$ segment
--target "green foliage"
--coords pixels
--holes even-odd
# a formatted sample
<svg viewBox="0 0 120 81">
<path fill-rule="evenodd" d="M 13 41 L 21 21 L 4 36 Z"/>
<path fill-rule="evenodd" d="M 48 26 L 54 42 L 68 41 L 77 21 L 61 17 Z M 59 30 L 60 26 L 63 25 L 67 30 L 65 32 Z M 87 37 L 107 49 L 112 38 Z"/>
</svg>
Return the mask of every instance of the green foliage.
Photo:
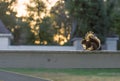
<svg viewBox="0 0 120 81">
<path fill-rule="evenodd" d="M 44 13 L 46 9 L 45 3 L 41 0 L 30 0 L 30 3 L 32 3 L 27 5 L 27 9 L 29 16 L 33 16 L 31 18 L 35 19 L 33 18 L 37 17 L 39 18 L 37 19 L 39 19 L 43 11 Z M 34 5 L 31 5 L 32 4 Z"/>
<path fill-rule="evenodd" d="M 68 11 L 71 18 L 72 23 L 71 32 L 71 39 L 75 37 L 79 37 L 83 36 L 88 29 L 86 19 L 87 21 L 87 19 L 86 15 L 87 17 L 86 13 L 89 13 L 87 11 L 89 7 L 88 2 L 88 0 L 68 0 L 65 2 L 66 8 Z"/>
<path fill-rule="evenodd" d="M 109 35 L 109 33 L 113 32 L 112 31 L 111 29 L 112 25 L 112 22 L 111 24 L 112 20 L 111 15 L 113 11 L 115 4 L 114 0 L 110 0 L 106 2 L 103 1 L 105 0 L 67 0 L 66 3 L 66 8 L 68 9 L 69 13 L 72 17 L 72 19 L 74 19 L 73 23 L 75 23 L 76 20 L 76 25 L 73 26 L 74 31 L 70 31 L 74 33 L 71 34 L 75 34 L 74 37 L 76 36 L 78 37 L 83 36 L 86 32 L 91 31 L 95 32 L 102 41 L 103 42 L 104 42 L 104 38 Z"/>
<path fill-rule="evenodd" d="M 27 7 L 28 14 L 29 16 L 25 18 L 26 20 L 29 24 L 31 28 L 31 29 L 34 33 L 34 43 L 36 40 L 40 41 L 40 44 L 43 44 L 43 41 L 46 41 L 47 37 L 53 37 L 51 36 L 47 36 L 50 34 L 47 35 L 46 31 L 44 30 L 50 30 L 46 28 L 49 26 L 48 25 L 48 23 L 46 23 L 46 20 L 42 18 L 42 14 L 45 14 L 46 10 L 46 6 L 44 2 L 41 0 L 30 0 L 30 3 L 32 4 L 28 4 Z M 35 5 L 30 5 L 33 4 Z M 34 23 L 36 24 L 33 24 Z"/>
<path fill-rule="evenodd" d="M 105 3 L 104 0 L 59 0 L 52 8 L 50 12 L 50 17 L 46 14 L 47 10 L 45 3 L 41 0 L 30 0 L 30 3 L 32 4 L 27 5 L 28 16 L 24 17 L 18 18 L 16 16 L 17 13 L 12 10 L 14 9 L 10 6 L 13 6 L 13 4 L 16 4 L 16 0 L 1 0 L 0 3 L 0 18 L 8 29 L 11 31 L 14 36 L 14 38 L 12 42 L 12 44 L 35 44 L 34 42 L 37 40 L 39 40 L 41 45 L 45 45 L 44 44 L 43 42 L 47 42 L 48 45 L 55 44 L 53 45 L 57 44 L 57 46 L 60 42 L 64 40 L 65 39 L 59 38 L 58 42 L 55 42 L 54 39 L 53 39 L 55 35 L 60 35 L 64 37 L 68 42 L 71 34 L 71 38 L 76 37 L 84 36 L 86 32 L 91 31 L 95 32 L 100 39 L 104 42 L 105 37 L 111 35 L 113 35 L 114 32 L 120 35 L 120 17 L 118 9 L 120 2 L 119 0 L 115 3 L 115 1 L 113 0 L 107 0 Z M 42 17 L 43 14 L 45 14 L 45 17 Z M 67 43 L 66 43 L 67 45 L 69 44 Z M 30 5 L 33 4 L 35 5 Z"/>
<path fill-rule="evenodd" d="M 1 0 L 0 3 L 0 18 L 6 26 L 8 29 L 14 28 L 16 24 L 16 12 L 13 11 L 11 7 L 14 2 L 15 4 L 15 0 Z"/>
<path fill-rule="evenodd" d="M 13 5 L 15 2 L 15 0 L 1 0 L 0 3 L 0 18 L 5 25 L 12 33 L 14 37 L 13 41 L 12 39 L 12 44 L 17 43 L 18 42 L 20 33 L 18 29 L 14 28 L 17 27 L 17 22 L 16 24 L 17 17 L 16 16 L 16 12 L 14 12 L 11 6 L 13 6 Z M 15 31 L 12 31 L 13 30 Z"/>
<path fill-rule="evenodd" d="M 39 35 L 41 43 L 41 45 L 44 45 L 44 41 L 48 42 L 47 43 L 47 45 L 50 45 L 54 43 L 53 41 L 54 31 L 53 27 L 51 26 L 52 22 L 51 24 L 51 19 L 48 17 L 46 17 L 42 19 L 42 23 L 40 23 Z"/>
<path fill-rule="evenodd" d="M 34 44 L 34 42 L 35 38 L 33 32 L 32 34 L 31 29 L 28 23 L 27 22 L 23 22 L 22 19 L 23 18 L 17 18 L 16 25 L 17 26 L 13 29 L 14 31 L 12 33 L 14 37 L 14 40 L 12 40 L 12 44 L 15 45 L 29 45 Z"/>
<path fill-rule="evenodd" d="M 113 24 L 112 27 L 113 25 L 112 30 L 114 30 L 119 36 L 120 34 L 120 13 L 119 15 L 120 11 L 116 11 L 116 12 L 112 14 L 112 20 L 113 18 L 112 22 Z"/>
<path fill-rule="evenodd" d="M 16 17 L 17 11 L 16 13 L 13 9 L 13 5 L 14 7 L 16 3 L 16 0 L 1 0 L 0 3 L 0 18 L 8 29 L 11 31 L 14 37 L 12 41 L 12 44 L 16 45 L 25 44 L 34 44 L 34 38 L 35 40 L 34 35 L 31 31 L 31 27 L 30 29 L 29 23 L 25 22 L 23 22 L 24 17 L 23 19 L 22 17 L 20 18 Z"/>
<path fill-rule="evenodd" d="M 68 12 L 65 7 L 65 3 L 64 0 L 61 0 L 57 1 L 57 2 L 54 7 L 53 6 L 50 12 L 52 21 L 52 25 L 54 29 L 55 34 L 54 32 L 55 35 L 60 35 L 64 37 L 65 37 L 66 40 L 69 40 L 69 38 L 71 27 L 71 19 L 69 18 L 71 18 L 68 14 Z M 64 41 L 64 39 L 60 38 L 59 37 L 59 41 L 55 43 L 59 43 L 58 44 L 62 41 Z"/>
<path fill-rule="evenodd" d="M 70 15 L 73 16 L 77 18 L 84 17 L 86 18 L 84 14 L 86 13 L 86 9 L 89 8 L 88 4 L 88 0 L 67 0 L 66 3 L 66 7 L 68 10 Z"/>
</svg>

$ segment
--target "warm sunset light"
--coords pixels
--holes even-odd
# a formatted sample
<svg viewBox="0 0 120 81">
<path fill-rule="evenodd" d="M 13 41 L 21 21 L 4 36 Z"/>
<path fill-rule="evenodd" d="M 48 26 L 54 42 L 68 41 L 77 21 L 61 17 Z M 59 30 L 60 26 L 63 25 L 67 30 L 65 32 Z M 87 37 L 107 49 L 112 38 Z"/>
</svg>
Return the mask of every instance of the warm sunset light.
<svg viewBox="0 0 120 81">
<path fill-rule="evenodd" d="M 18 0 L 17 3 L 16 9 L 17 13 L 17 17 L 26 16 L 27 14 L 26 8 L 26 4 L 29 3 L 29 0 Z"/>
<path fill-rule="evenodd" d="M 26 9 L 27 9 L 26 5 L 29 4 L 30 4 L 30 0 L 18 0 L 17 3 L 15 10 L 17 11 L 17 17 L 27 16 L 27 12 Z M 65 45 L 63 44 L 67 42 L 67 39 L 69 39 L 69 37 L 67 38 L 62 35 L 54 35 L 54 37 L 53 37 L 55 42 L 59 43 L 61 45 Z M 55 4 L 58 0 L 43 0 L 44 3 L 45 1 L 47 8 L 47 15 L 49 15 L 49 12 L 50 10 Z M 31 30 L 37 37 L 38 33 L 38 32 L 34 30 L 34 26 L 36 23 L 37 22 L 32 22 L 32 20 L 30 24 L 31 26 Z M 47 43 L 47 41 L 40 42 L 40 41 L 41 40 L 37 39 L 33 42 L 36 44 L 42 44 L 46 45 Z M 60 32 L 63 33 L 65 32 L 64 29 L 60 29 Z M 38 28 L 35 30 L 39 30 L 39 27 L 35 27 Z M 44 13 L 43 16 L 44 18 Z"/>
<path fill-rule="evenodd" d="M 47 9 L 50 10 L 53 5 L 54 7 L 55 3 L 59 0 L 43 0 L 46 4 L 47 5 Z"/>
<path fill-rule="evenodd" d="M 26 4 L 29 4 L 29 0 L 18 0 L 17 3 L 15 10 L 17 11 L 17 17 L 26 16 L 27 14 L 26 8 Z M 55 3 L 59 0 L 43 0 L 46 4 L 47 5 L 47 9 L 50 10 L 53 5 L 54 7 Z"/>
</svg>

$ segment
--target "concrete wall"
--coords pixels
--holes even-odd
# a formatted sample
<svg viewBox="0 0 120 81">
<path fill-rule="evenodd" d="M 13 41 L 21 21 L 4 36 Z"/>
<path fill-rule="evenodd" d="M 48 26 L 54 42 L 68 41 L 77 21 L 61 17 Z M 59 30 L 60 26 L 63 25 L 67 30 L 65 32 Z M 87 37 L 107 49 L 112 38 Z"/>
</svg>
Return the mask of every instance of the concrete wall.
<svg viewBox="0 0 120 81">
<path fill-rule="evenodd" d="M 117 37 L 109 37 L 107 38 L 106 39 L 106 50 L 112 50 L 110 51 L 114 50 L 113 51 L 117 50 L 117 41 L 120 39 Z"/>
<path fill-rule="evenodd" d="M 9 46 L 11 41 L 9 40 L 13 37 L 12 36 L 11 34 L 0 34 L 0 49 L 8 49 L 8 45 Z"/>
<path fill-rule="evenodd" d="M 18 45 L 18 46 L 13 45 L 15 46 L 10 45 L 11 41 L 12 37 L 13 38 L 12 34 L 0 34 L 0 50 L 40 50 L 44 51 L 42 50 L 46 51 L 44 50 L 55 51 L 66 51 L 70 50 L 68 51 L 75 50 L 83 50 L 83 48 L 81 44 L 81 42 L 82 38 L 75 38 L 71 41 L 73 41 L 73 46 L 29 46 L 31 45 L 25 46 Z M 106 42 L 104 46 L 102 44 L 102 50 L 106 50 L 111 51 L 112 50 L 113 51 L 117 51 L 117 40 L 119 40 L 119 38 L 117 37 L 113 37 L 111 38 L 106 38 Z M 104 47 L 106 48 L 103 48 Z"/>
<path fill-rule="evenodd" d="M 93 50 L 93 52 L 81 51 L 0 51 L 0 67 L 3 68 L 120 68 L 120 52 L 101 51 L 94 52 Z"/>
</svg>

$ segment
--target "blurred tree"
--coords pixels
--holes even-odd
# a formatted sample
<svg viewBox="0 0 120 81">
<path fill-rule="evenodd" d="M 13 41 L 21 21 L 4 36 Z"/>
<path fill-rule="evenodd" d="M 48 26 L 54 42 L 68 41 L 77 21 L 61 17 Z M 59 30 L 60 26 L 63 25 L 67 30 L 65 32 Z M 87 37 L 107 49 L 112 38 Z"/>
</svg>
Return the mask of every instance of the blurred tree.
<svg viewBox="0 0 120 81">
<path fill-rule="evenodd" d="M 32 41 L 34 37 L 33 38 L 33 33 L 32 33 L 28 23 L 23 21 L 23 20 L 22 16 L 21 18 L 16 17 L 17 12 L 14 10 L 14 8 L 16 4 L 16 0 L 1 0 L 0 3 L 0 18 L 8 29 L 11 31 L 14 37 L 13 41 L 12 39 L 12 44 L 18 45 L 23 44 L 32 44 L 29 42 L 33 42 Z"/>
<path fill-rule="evenodd" d="M 65 4 L 64 0 L 61 0 L 57 1 L 57 2 L 54 7 L 52 7 L 50 15 L 51 15 L 52 21 L 53 22 L 52 25 L 54 27 L 55 33 L 54 37 L 54 41 L 59 44 L 62 45 L 67 42 L 70 38 L 71 23 L 70 16 L 69 17 L 68 12 L 65 8 Z"/>
<path fill-rule="evenodd" d="M 116 0 L 115 8 L 113 12 L 115 12 L 111 15 L 112 19 L 113 19 L 111 23 L 113 23 L 113 24 L 112 27 L 113 25 L 112 30 L 113 30 L 118 34 L 120 35 L 120 13 L 119 15 L 120 11 L 120 0 Z"/>
<path fill-rule="evenodd" d="M 111 26 L 113 26 L 111 30 L 115 31 L 120 38 L 120 0 L 115 0 L 116 2 L 114 12 L 112 15 L 112 19 L 113 19 L 111 23 L 113 23 L 113 25 Z M 118 40 L 118 45 L 117 43 L 118 47 L 118 50 L 120 50 L 120 40 Z"/>
<path fill-rule="evenodd" d="M 114 23 L 113 28 L 114 31 L 119 35 L 120 35 L 120 13 L 119 15 L 120 11 L 116 12 L 118 13 L 114 13 L 114 17 L 113 15 L 114 21 L 111 23 Z"/>
<path fill-rule="evenodd" d="M 48 44 L 48 45 L 55 44 L 62 45 L 66 43 L 71 38 L 83 36 L 86 32 L 91 30 L 92 31 L 96 33 L 101 39 L 103 41 L 106 36 L 113 34 L 113 31 L 118 32 L 116 33 L 120 34 L 119 27 L 120 17 L 119 13 L 119 9 L 117 9 L 119 6 L 120 1 L 118 0 L 106 0 L 106 2 L 103 0 L 58 0 L 58 2 L 52 8 L 50 12 L 49 17 L 48 15 L 46 6 L 43 0 L 30 0 L 30 4 L 27 5 L 28 16 L 24 17 L 19 17 L 21 18 L 16 17 L 16 13 L 17 14 L 14 10 L 13 11 L 14 7 L 13 5 L 16 4 L 16 0 L 1 0 L 0 3 L 0 18 L 9 30 L 13 33 L 14 37 L 13 44 L 39 44 L 43 45 Z M 114 4 L 118 3 L 117 4 L 117 5 Z"/>
<path fill-rule="evenodd" d="M 47 37 L 53 37 L 48 35 L 51 35 L 46 32 L 49 30 L 48 24 L 49 26 L 50 24 L 49 19 L 47 18 L 44 19 L 45 16 L 47 12 L 46 10 L 46 6 L 44 2 L 41 0 L 30 0 L 30 4 L 27 5 L 28 17 L 27 15 L 26 20 L 29 24 L 32 30 L 32 31 L 34 34 L 35 39 L 34 40 L 34 44 L 47 44 L 42 42 L 46 42 L 47 41 L 46 39 Z M 48 23 L 45 21 L 48 20 Z M 50 39 L 48 38 L 49 40 L 50 42 Z"/>
<path fill-rule="evenodd" d="M 92 31 L 96 33 L 102 41 L 103 42 L 104 42 L 104 38 L 110 34 L 112 30 L 111 29 L 112 26 L 111 21 L 112 20 L 111 17 L 112 12 L 114 8 L 115 3 L 114 0 L 107 0 L 106 2 L 103 0 L 66 0 L 66 8 L 68 9 L 69 13 L 70 16 L 71 14 L 73 22 L 72 21 L 73 26 L 72 24 L 71 38 L 83 36 L 87 31 Z"/>
<path fill-rule="evenodd" d="M 88 7 L 89 9 L 88 0 L 66 0 L 65 4 L 71 18 L 72 22 L 72 27 L 70 36 L 72 37 L 70 37 L 71 39 L 75 37 L 79 37 L 83 35 L 83 32 L 87 31 L 86 27 L 87 25 L 86 24 L 86 20 L 87 16 L 86 18 L 86 13 L 89 13 L 87 11 Z M 86 31 L 81 31 L 84 30 Z"/>
<path fill-rule="evenodd" d="M 17 25 L 14 29 L 14 30 L 13 34 L 15 38 L 14 39 L 16 40 L 13 40 L 13 44 L 16 45 L 30 45 L 34 44 L 34 38 L 35 40 L 34 34 L 35 33 L 31 32 L 31 27 L 30 29 L 29 23 L 28 23 L 24 21 L 21 20 L 23 20 L 22 16 L 21 18 L 18 18 L 16 22 Z"/>
<path fill-rule="evenodd" d="M 52 44 L 53 46 L 54 43 L 53 38 L 54 34 L 54 30 L 51 24 L 52 24 L 52 21 L 50 17 L 47 16 L 42 19 L 42 23 L 40 23 L 39 35 L 40 39 L 40 44 L 43 45 L 47 45 L 45 44 L 50 45 Z"/>
<path fill-rule="evenodd" d="M 9 30 L 15 27 L 16 23 L 16 12 L 13 11 L 13 7 L 12 7 L 14 3 L 15 5 L 16 1 L 14 0 L 0 0 L 0 18 Z"/>
<path fill-rule="evenodd" d="M 16 4 L 16 1 L 14 0 L 1 0 L 0 3 L 0 18 L 8 29 L 11 31 L 14 37 L 13 42 L 12 40 L 12 45 L 14 40 L 15 41 L 17 42 L 19 39 L 19 34 L 17 29 L 15 28 L 17 27 L 16 20 L 17 19 L 16 15 L 17 13 L 13 11 L 13 8 L 14 10 L 13 5 Z M 16 31 L 17 33 L 18 34 L 15 33 Z"/>
</svg>

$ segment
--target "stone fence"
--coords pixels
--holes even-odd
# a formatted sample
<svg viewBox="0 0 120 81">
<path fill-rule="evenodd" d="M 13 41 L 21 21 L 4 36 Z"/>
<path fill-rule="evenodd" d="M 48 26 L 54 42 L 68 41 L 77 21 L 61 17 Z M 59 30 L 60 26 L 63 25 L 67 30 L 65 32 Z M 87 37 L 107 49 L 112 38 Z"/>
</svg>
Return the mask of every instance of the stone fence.
<svg viewBox="0 0 120 81">
<path fill-rule="evenodd" d="M 11 38 L 13 38 L 11 34 L 0 34 L 0 50 L 42 50 L 46 51 L 44 50 L 55 51 L 64 51 L 79 50 L 83 50 L 82 46 L 80 42 L 81 42 L 82 38 L 75 38 L 73 42 L 73 46 L 33 46 L 27 45 L 29 46 L 24 46 L 20 45 L 16 46 L 11 45 Z M 106 38 L 106 40 L 105 45 L 102 45 L 102 50 L 113 51 L 117 51 L 117 40 L 119 40 L 119 38 L 117 37 L 114 37 L 110 38 Z"/>
<path fill-rule="evenodd" d="M 96 51 L 92 52 L 84 51 L 32 51 L 28 50 L 26 51 L 18 50 L 14 51 L 10 50 L 8 51 L 4 50 L 6 51 L 0 51 L 0 68 L 120 68 L 120 53 L 119 51 L 115 52 L 109 51 Z"/>
<path fill-rule="evenodd" d="M 19 46 L 14 46 L 10 44 L 11 42 L 12 35 L 10 33 L 0 34 L 0 68 L 120 68 L 120 52 L 118 51 L 117 50 L 117 42 L 118 38 L 107 38 L 106 41 L 105 48 L 100 51 L 84 51 L 80 43 L 81 39 L 82 38 L 78 38 L 73 41 L 73 46 L 25 46 L 17 45 Z"/>
</svg>

